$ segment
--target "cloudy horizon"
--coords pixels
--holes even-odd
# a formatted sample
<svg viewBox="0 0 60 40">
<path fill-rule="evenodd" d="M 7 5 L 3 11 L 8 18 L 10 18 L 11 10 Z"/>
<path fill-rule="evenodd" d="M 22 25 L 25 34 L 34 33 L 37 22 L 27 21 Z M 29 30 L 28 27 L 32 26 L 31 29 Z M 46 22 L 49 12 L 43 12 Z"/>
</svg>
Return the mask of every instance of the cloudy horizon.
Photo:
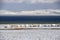
<svg viewBox="0 0 60 40">
<path fill-rule="evenodd" d="M 60 10 L 56 9 L 55 10 L 53 9 L 54 10 L 50 9 L 45 9 L 47 10 L 43 9 L 45 10 L 40 10 L 28 11 L 22 11 L 16 12 L 5 10 L 0 10 L 0 16 L 5 15 L 13 15 L 11 16 L 18 15 L 27 15 L 31 16 L 32 14 L 34 16 L 39 15 L 37 16 L 42 15 L 60 15 Z"/>
<path fill-rule="evenodd" d="M 9 3 L 24 3 L 22 2 L 29 3 L 53 3 L 57 1 L 60 1 L 58 0 L 2 0 L 2 2 Z"/>
<path fill-rule="evenodd" d="M 0 4 L 0 10 L 6 10 L 15 11 L 28 10 L 35 10 L 48 9 L 60 9 L 60 3 L 51 3 L 53 4 L 49 3 L 51 4 L 47 3 L 42 3 L 34 4 L 30 4 L 20 3 L 22 4 L 18 3 L 7 3 L 9 4 L 5 3 L 1 3 L 3 4 Z"/>
<path fill-rule="evenodd" d="M 28 11 L 41 10 L 48 10 L 49 9 L 54 10 L 58 9 L 56 10 L 60 10 L 60 1 L 58 0 L 2 0 L 0 3 L 0 11 L 3 10 L 7 11 L 5 10 L 7 10 L 8 13 L 8 11 L 12 12 L 16 12 L 25 11 L 23 12 L 27 11 L 28 13 Z"/>
</svg>

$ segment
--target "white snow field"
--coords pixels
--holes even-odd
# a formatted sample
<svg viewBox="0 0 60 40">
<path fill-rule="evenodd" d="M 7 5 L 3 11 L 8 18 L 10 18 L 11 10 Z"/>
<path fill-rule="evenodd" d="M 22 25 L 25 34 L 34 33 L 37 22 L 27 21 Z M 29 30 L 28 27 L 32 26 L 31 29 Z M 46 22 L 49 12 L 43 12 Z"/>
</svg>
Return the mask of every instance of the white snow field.
<svg viewBox="0 0 60 40">
<path fill-rule="evenodd" d="M 60 40 L 60 30 L 40 30 L 36 29 L 38 30 L 0 30 L 0 40 Z"/>
</svg>

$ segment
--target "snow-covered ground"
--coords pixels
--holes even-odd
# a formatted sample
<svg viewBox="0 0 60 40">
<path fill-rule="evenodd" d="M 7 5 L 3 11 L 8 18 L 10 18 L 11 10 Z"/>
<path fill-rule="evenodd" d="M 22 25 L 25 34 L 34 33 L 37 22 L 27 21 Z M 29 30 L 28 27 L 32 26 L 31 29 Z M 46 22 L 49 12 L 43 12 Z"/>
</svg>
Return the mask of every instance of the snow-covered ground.
<svg viewBox="0 0 60 40">
<path fill-rule="evenodd" d="M 60 40 L 60 30 L 40 30 L 36 29 L 38 30 L 0 30 L 0 40 Z"/>
</svg>

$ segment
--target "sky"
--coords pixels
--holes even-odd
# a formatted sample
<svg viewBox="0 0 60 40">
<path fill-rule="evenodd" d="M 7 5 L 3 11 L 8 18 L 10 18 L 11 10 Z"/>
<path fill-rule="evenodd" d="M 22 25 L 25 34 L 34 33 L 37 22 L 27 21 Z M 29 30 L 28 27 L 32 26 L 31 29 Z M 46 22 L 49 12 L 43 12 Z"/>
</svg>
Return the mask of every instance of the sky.
<svg viewBox="0 0 60 40">
<path fill-rule="evenodd" d="M 30 10 L 28 11 L 32 10 L 36 10 L 49 9 L 60 9 L 60 1 L 58 0 L 1 0 L 0 3 L 0 10 L 4 10 L 15 11 L 27 11 Z"/>
<path fill-rule="evenodd" d="M 0 15 L 41 15 L 43 14 L 46 15 L 44 14 L 49 15 L 60 15 L 60 0 L 0 0 Z"/>
</svg>

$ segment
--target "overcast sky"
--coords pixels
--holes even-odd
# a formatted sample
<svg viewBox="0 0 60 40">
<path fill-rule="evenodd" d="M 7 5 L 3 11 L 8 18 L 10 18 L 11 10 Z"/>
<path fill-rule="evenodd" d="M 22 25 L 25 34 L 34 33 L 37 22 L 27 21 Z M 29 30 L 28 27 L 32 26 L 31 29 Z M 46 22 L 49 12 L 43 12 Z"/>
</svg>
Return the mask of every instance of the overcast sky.
<svg viewBox="0 0 60 40">
<path fill-rule="evenodd" d="M 52 3 L 60 0 L 1 0 L 2 2 L 9 3 L 13 3 L 11 2 L 18 3 L 24 3 L 22 2 L 31 3 Z"/>
<path fill-rule="evenodd" d="M 4 10 L 17 11 L 22 11 L 31 10 L 35 10 L 48 9 L 60 9 L 60 1 L 58 0 L 1 0 L 0 3 L 0 10 Z"/>
</svg>

